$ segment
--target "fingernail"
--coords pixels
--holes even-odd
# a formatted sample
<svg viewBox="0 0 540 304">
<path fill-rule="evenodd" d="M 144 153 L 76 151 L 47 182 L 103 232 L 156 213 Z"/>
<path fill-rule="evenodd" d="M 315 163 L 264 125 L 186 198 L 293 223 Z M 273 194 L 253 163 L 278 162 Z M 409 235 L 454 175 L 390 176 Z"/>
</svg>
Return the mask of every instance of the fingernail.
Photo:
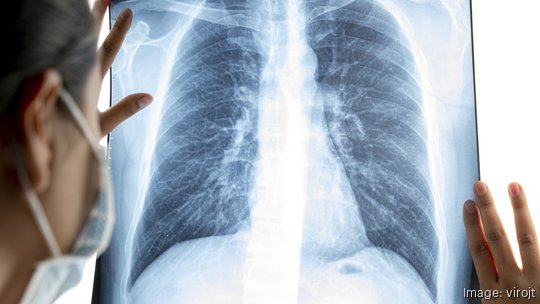
<svg viewBox="0 0 540 304">
<path fill-rule="evenodd" d="M 513 197 L 519 196 L 521 192 L 520 185 L 516 183 L 512 183 L 511 185 L 510 183 L 509 190 L 510 196 Z"/>
<path fill-rule="evenodd" d="M 127 18 L 130 14 L 130 10 L 128 8 L 124 8 L 124 10 L 123 8 L 120 14 L 120 18 L 123 19 Z"/>
<path fill-rule="evenodd" d="M 478 181 L 475 186 L 475 190 L 478 195 L 483 195 L 487 193 L 487 187 L 485 183 L 481 181 Z"/>
<path fill-rule="evenodd" d="M 476 207 L 474 202 L 469 200 L 465 204 L 465 210 L 470 214 L 474 214 L 476 211 Z"/>
<path fill-rule="evenodd" d="M 138 99 L 137 102 L 136 102 L 139 109 L 142 109 L 149 105 L 152 101 L 154 99 L 150 96 L 147 96 L 147 95 Z"/>
</svg>

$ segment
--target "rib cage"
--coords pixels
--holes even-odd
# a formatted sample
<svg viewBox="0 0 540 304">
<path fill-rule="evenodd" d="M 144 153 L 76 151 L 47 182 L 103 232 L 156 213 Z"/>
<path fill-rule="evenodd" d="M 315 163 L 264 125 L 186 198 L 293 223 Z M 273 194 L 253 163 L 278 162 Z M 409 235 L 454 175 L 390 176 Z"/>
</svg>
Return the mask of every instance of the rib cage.
<svg viewBox="0 0 540 304">
<path fill-rule="evenodd" d="M 133 250 L 134 254 L 130 281 L 132 285 L 142 271 L 163 252 L 176 243 L 211 236 L 232 234 L 249 223 L 248 193 L 253 181 L 253 163 L 258 151 L 256 133 L 259 83 L 262 61 L 253 29 L 242 26 L 225 25 L 199 20 L 190 29 L 177 57 L 163 110 L 154 154 L 151 179 L 145 201 L 144 213 L 137 228 Z M 211 5 L 216 9 L 235 12 L 229 15 L 233 18 L 245 18 L 254 13 L 246 2 L 233 1 L 235 5 L 217 2 Z"/>
</svg>

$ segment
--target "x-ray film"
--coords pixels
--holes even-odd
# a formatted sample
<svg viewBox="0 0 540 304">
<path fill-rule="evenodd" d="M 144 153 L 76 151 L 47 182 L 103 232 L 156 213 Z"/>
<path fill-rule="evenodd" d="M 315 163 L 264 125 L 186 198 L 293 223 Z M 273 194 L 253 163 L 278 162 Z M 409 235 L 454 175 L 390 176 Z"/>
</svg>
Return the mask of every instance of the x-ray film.
<svg viewBox="0 0 540 304">
<path fill-rule="evenodd" d="M 470 285 L 471 268 L 462 221 L 462 203 L 472 196 L 471 188 L 478 175 L 470 7 L 469 0 L 151 0 L 111 1 L 111 19 L 114 23 L 124 6 L 133 9 L 134 21 L 112 69 L 112 101 L 134 92 L 150 92 L 155 98 L 151 106 L 119 126 L 110 137 L 110 161 L 115 189 L 117 221 L 111 247 L 101 261 L 100 300 L 104 303 L 270 304 L 425 303 L 466 303 L 462 290 Z"/>
</svg>

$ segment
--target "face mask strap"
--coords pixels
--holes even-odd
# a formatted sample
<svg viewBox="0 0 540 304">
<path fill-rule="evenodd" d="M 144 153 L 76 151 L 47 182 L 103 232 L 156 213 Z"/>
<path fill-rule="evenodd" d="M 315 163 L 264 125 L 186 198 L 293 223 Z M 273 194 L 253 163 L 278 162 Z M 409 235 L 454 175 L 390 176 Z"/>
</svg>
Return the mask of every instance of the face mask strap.
<svg viewBox="0 0 540 304">
<path fill-rule="evenodd" d="M 21 155 L 23 155 L 17 142 L 12 145 L 14 153 L 16 165 L 16 170 L 27 202 L 34 218 L 46 242 L 49 249 L 54 257 L 58 257 L 62 255 L 60 247 L 54 236 L 53 232 L 44 210 L 35 192 L 31 187 L 26 169 Z"/>
<path fill-rule="evenodd" d="M 49 249 L 54 257 L 60 257 L 62 254 L 60 247 L 55 237 L 42 205 L 39 200 L 29 181 L 26 167 L 22 159 L 21 155 L 23 155 L 18 143 L 13 143 L 12 147 L 15 158 L 17 172 L 21 186 L 32 214 L 44 238 Z M 62 87 L 59 93 L 60 98 L 68 109 L 84 135 L 90 143 L 91 148 L 97 157 L 99 157 L 99 152 L 96 145 L 97 139 L 91 131 L 90 127 L 84 118 L 82 113 L 69 93 Z"/>
</svg>

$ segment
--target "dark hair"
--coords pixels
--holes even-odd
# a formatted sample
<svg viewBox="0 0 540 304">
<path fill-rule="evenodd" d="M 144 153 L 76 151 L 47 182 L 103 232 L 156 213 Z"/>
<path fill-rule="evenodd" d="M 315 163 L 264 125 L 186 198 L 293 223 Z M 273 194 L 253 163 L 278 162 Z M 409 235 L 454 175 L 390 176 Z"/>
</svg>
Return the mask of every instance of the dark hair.
<svg viewBox="0 0 540 304">
<path fill-rule="evenodd" d="M 0 30 L 5 33 L 0 38 L 4 39 L 0 61 L 0 115 L 5 114 L 15 107 L 21 84 L 25 79 L 38 73 L 48 68 L 53 68 L 59 71 L 63 80 L 63 86 L 73 95 L 76 100 L 80 100 L 83 88 L 96 57 L 97 33 L 87 0 L 17 0 L 4 2 L 0 14 Z"/>
</svg>

